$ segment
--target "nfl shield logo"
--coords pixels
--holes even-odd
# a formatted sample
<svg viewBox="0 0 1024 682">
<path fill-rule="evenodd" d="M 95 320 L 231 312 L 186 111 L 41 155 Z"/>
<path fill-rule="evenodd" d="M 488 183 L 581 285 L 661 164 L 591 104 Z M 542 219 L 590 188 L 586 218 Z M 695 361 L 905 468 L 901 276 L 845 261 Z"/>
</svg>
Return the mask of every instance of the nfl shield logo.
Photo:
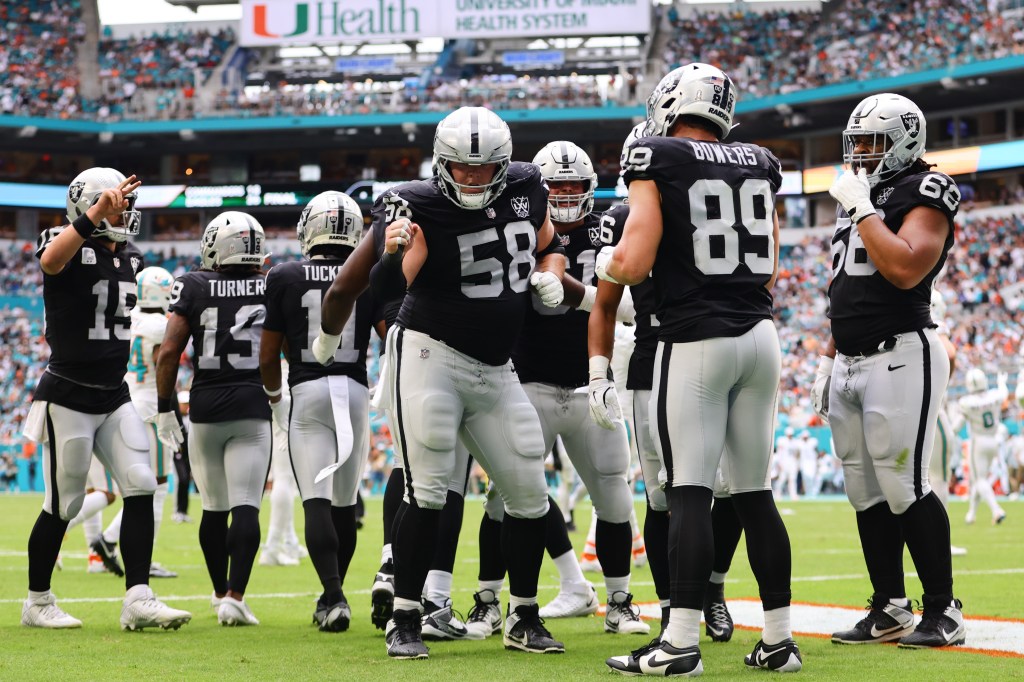
<svg viewBox="0 0 1024 682">
<path fill-rule="evenodd" d="M 430 350 L 424 348 L 420 350 L 420 354 L 419 354 L 421 359 L 428 359 L 430 355 Z"/>
<path fill-rule="evenodd" d="M 518 217 L 523 218 L 527 218 L 529 215 L 529 201 L 527 197 L 514 197 L 511 201 L 511 206 Z"/>
<path fill-rule="evenodd" d="M 120 259 L 116 257 L 112 260 L 115 268 L 120 268 Z"/>
<path fill-rule="evenodd" d="M 493 208 L 489 207 L 485 209 L 485 215 L 490 219 L 494 219 L 496 216 L 496 212 Z"/>
</svg>

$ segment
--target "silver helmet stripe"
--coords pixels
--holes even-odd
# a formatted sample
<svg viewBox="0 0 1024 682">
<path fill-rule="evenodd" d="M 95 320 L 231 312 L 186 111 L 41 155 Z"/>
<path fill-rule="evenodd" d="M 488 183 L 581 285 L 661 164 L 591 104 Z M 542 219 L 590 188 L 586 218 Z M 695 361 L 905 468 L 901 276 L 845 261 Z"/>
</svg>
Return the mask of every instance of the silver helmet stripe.
<svg viewBox="0 0 1024 682">
<path fill-rule="evenodd" d="M 478 113 L 475 108 L 470 110 L 470 154 L 479 154 L 480 145 L 479 140 L 479 130 Z"/>
</svg>

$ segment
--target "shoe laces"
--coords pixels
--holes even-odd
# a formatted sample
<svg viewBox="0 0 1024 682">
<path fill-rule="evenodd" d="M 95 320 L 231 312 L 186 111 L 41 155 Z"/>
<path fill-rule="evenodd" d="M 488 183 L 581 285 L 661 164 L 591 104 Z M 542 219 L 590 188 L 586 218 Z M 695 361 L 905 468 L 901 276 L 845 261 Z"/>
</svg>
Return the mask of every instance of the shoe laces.
<svg viewBox="0 0 1024 682">
<path fill-rule="evenodd" d="M 395 637 L 398 643 L 403 644 L 420 640 L 421 622 L 418 613 L 414 612 L 410 615 L 405 614 L 397 610 L 393 617 L 395 624 Z"/>
<path fill-rule="evenodd" d="M 544 626 L 545 620 L 539 616 L 539 608 L 535 605 L 528 608 L 523 606 L 516 610 L 516 614 L 519 619 L 519 624 L 527 631 L 538 637 L 545 637 L 551 639 L 552 635 Z"/>
<path fill-rule="evenodd" d="M 660 636 L 654 638 L 647 644 L 631 652 L 631 657 L 635 660 L 639 661 L 639 658 L 660 647 L 662 643 Z"/>
<path fill-rule="evenodd" d="M 711 619 L 716 626 L 727 627 L 731 624 L 731 618 L 726 605 L 724 602 L 714 602 L 709 605 L 709 611 Z"/>
<path fill-rule="evenodd" d="M 620 613 L 622 617 L 629 620 L 638 621 L 640 620 L 639 608 L 632 603 L 633 597 L 632 593 L 626 593 L 625 599 L 621 601 L 611 601 L 612 608 Z"/>
<path fill-rule="evenodd" d="M 484 602 L 478 593 L 474 593 L 474 599 L 475 603 L 469 613 L 468 622 L 479 622 L 486 621 L 488 617 L 488 613 L 494 602 Z"/>
</svg>

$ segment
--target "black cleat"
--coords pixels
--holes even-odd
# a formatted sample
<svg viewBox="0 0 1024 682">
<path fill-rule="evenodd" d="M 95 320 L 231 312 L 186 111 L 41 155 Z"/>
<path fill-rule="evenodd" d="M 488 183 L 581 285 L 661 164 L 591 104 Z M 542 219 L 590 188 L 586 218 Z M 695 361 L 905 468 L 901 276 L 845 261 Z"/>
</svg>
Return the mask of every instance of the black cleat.
<svg viewBox="0 0 1024 682">
<path fill-rule="evenodd" d="M 798 647 L 793 639 L 788 638 L 774 645 L 765 645 L 763 640 L 758 642 L 751 654 L 747 655 L 744 659 L 745 664 L 750 667 L 764 669 L 779 672 L 799 672 L 802 668 L 802 658 Z"/>
<path fill-rule="evenodd" d="M 652 676 L 695 677 L 704 673 L 699 647 L 695 646 L 678 649 L 667 642 L 655 638 L 650 643 L 628 655 L 611 657 L 606 660 L 606 664 L 612 671 L 629 676 L 648 675 Z"/>
<path fill-rule="evenodd" d="M 520 606 L 506 614 L 503 637 L 505 649 L 524 651 L 530 653 L 564 653 L 564 647 L 563 643 L 553 639 L 550 632 L 543 625 L 544 621 L 539 617 L 539 608 L 537 604 Z"/>
<path fill-rule="evenodd" d="M 423 641 L 421 633 L 421 615 L 418 610 L 396 610 L 387 625 L 385 636 L 388 656 L 397 659 L 427 659 L 429 651 Z"/>
<path fill-rule="evenodd" d="M 317 625 L 321 632 L 342 632 L 348 629 L 351 621 L 351 608 L 342 594 L 341 600 L 333 604 L 325 604 L 318 600 L 313 617 L 313 624 Z"/>
<path fill-rule="evenodd" d="M 124 571 L 118 559 L 116 548 L 117 543 L 109 543 L 101 536 L 89 546 L 100 557 L 105 567 L 111 572 L 120 577 L 124 577 Z"/>
<path fill-rule="evenodd" d="M 913 632 L 900 640 L 899 647 L 914 649 L 964 645 L 966 640 L 966 629 L 962 613 L 962 603 L 954 598 L 951 603 L 944 605 L 931 605 L 926 602 L 921 621 Z"/>
<path fill-rule="evenodd" d="M 850 630 L 834 633 L 831 639 L 834 644 L 872 644 L 898 640 L 912 633 L 914 629 L 914 616 L 909 604 L 906 608 L 894 605 L 883 595 L 875 593 L 869 601 L 869 610 L 866 616 Z"/>
<path fill-rule="evenodd" d="M 713 601 L 705 601 L 703 611 L 706 633 L 714 642 L 729 642 L 734 632 L 734 624 L 730 613 L 724 600 L 715 600 Z"/>
<path fill-rule="evenodd" d="M 375 577 L 371 592 L 371 621 L 377 629 L 384 630 L 392 617 L 394 602 L 394 563 L 390 560 L 381 566 Z"/>
</svg>

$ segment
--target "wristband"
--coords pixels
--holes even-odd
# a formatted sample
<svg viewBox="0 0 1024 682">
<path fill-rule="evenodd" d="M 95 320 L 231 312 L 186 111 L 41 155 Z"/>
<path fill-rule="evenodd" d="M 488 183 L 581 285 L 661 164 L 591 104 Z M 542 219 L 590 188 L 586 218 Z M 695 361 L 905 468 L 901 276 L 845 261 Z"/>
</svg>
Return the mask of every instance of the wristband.
<svg viewBox="0 0 1024 682">
<path fill-rule="evenodd" d="M 162 398 L 158 397 L 157 402 L 158 413 L 172 412 L 173 410 L 172 403 L 170 398 Z"/>
<path fill-rule="evenodd" d="M 282 395 L 282 386 L 275 390 L 271 390 L 264 386 L 263 387 L 264 393 L 269 397 L 276 397 Z"/>
<path fill-rule="evenodd" d="M 83 214 L 74 220 L 71 225 L 74 229 L 83 239 L 89 239 L 97 228 L 97 227 L 89 218 L 87 214 Z"/>
<path fill-rule="evenodd" d="M 598 355 L 589 358 L 589 381 L 604 380 L 608 378 L 610 359 L 607 357 Z"/>
</svg>

